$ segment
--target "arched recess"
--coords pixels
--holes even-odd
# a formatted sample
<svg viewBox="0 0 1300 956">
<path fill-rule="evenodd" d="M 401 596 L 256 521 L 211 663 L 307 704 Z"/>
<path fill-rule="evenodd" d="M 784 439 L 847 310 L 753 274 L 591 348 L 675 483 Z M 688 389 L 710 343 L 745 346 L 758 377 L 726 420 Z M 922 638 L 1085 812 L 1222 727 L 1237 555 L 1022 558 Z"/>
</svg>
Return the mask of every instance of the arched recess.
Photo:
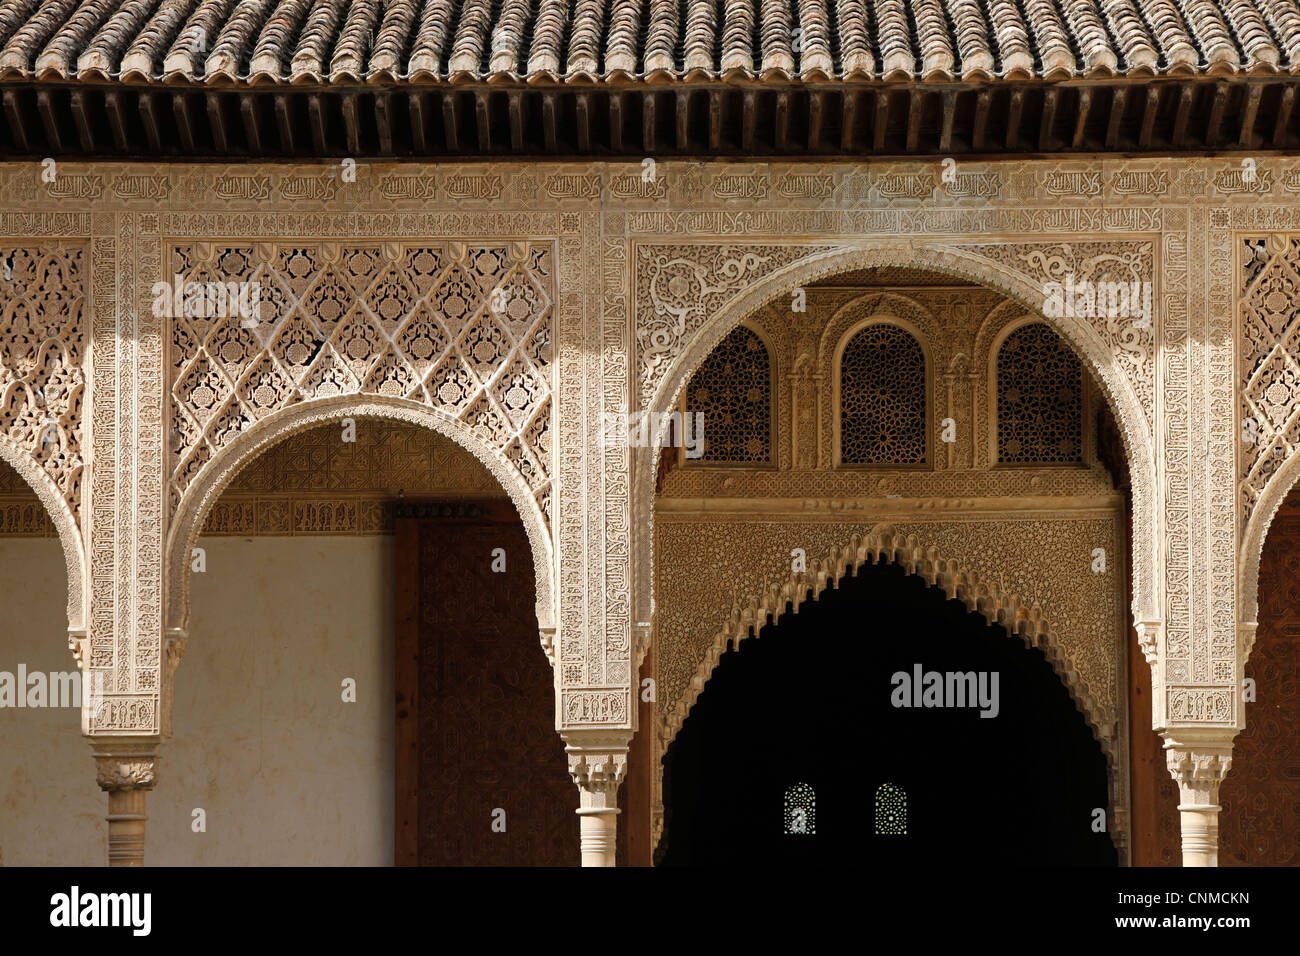
<svg viewBox="0 0 1300 956">
<path fill-rule="evenodd" d="M 982 392 L 987 408 L 983 410 L 983 434 L 976 439 L 984 443 L 985 461 L 996 464 L 1003 464 L 999 451 L 999 438 L 1001 433 L 999 399 L 999 385 L 1001 378 L 999 364 L 1004 347 L 1012 336 L 1034 325 L 1047 325 L 1043 320 L 1030 313 L 1004 322 L 987 345 L 987 357 Z M 1080 455 L 1079 462 L 1083 462 L 1083 430 L 1082 425 L 1087 405 L 1087 377 L 1081 374 L 1078 392 L 1081 404 L 1079 416 L 1081 430 L 1079 451 Z M 987 319 L 977 335 L 977 343 L 988 330 Z"/>
<path fill-rule="evenodd" d="M 731 332 L 735 332 L 742 329 L 754 336 L 760 344 L 767 367 L 767 390 L 766 437 L 768 457 L 767 461 L 745 461 L 711 460 L 708 456 L 707 442 L 704 457 L 695 460 L 683 459 L 682 464 L 700 464 L 712 467 L 738 465 L 744 467 L 775 467 L 780 459 L 777 441 L 777 425 L 779 386 L 781 371 L 778 367 L 778 351 L 761 325 L 755 322 L 740 322 Z M 688 401 L 692 383 L 702 368 L 702 362 L 693 372 L 682 393 Z M 683 412 L 689 410 L 683 406 Z"/>
<path fill-rule="evenodd" d="M 1160 511 L 1152 437 L 1138 397 L 1113 351 L 1086 319 L 1073 316 L 1046 317 L 1038 306 L 1045 298 L 1041 283 L 1023 273 L 973 253 L 946 244 L 893 241 L 856 244 L 813 254 L 757 280 L 722 306 L 669 363 L 652 396 L 647 411 L 663 414 L 674 408 L 691 373 L 729 331 L 757 309 L 800 288 L 837 273 L 883 267 L 922 269 L 971 281 L 1007 296 L 1058 332 L 1080 356 L 1111 405 L 1121 434 L 1132 480 L 1134 522 L 1132 566 L 1133 581 L 1132 612 L 1135 624 L 1163 620 L 1163 571 L 1156 542 L 1161 540 L 1157 521 Z M 653 506 L 659 459 L 655 452 L 662 443 L 666 419 L 648 446 L 634 449 L 633 523 L 637 556 L 634 598 L 634 621 L 647 624 L 653 620 Z"/>
<path fill-rule="evenodd" d="M 785 582 L 734 606 L 728 621 L 714 634 L 708 652 L 692 677 L 685 695 L 665 717 L 661 744 L 665 747 L 672 742 L 729 645 L 738 644 L 769 624 L 775 624 L 786 612 L 787 604 L 796 615 L 804 602 L 813 600 L 866 562 L 893 563 L 966 604 L 967 608 L 1042 651 L 1087 721 L 1114 771 L 1115 727 L 1103 717 L 1100 706 L 1071 666 L 1053 631 L 1043 607 L 1027 605 L 1018 595 L 1003 591 L 995 580 L 982 580 L 979 575 L 918 540 L 915 535 L 902 536 L 888 523 L 875 525 L 865 536 L 853 535 L 844 547 L 836 547 L 820 559 L 809 558 L 808 571 L 792 572 Z"/>
<path fill-rule="evenodd" d="M 1300 454 L 1292 456 L 1281 465 L 1262 491 L 1242 537 L 1238 576 L 1238 620 L 1245 633 L 1241 651 L 1243 664 L 1247 661 L 1254 642 L 1255 627 L 1258 621 L 1260 564 L 1269 529 L 1275 517 L 1291 490 L 1300 484 Z"/>
<path fill-rule="evenodd" d="M 254 424 L 215 454 L 187 489 L 178 506 L 168 536 L 165 564 L 168 632 L 183 634 L 188 624 L 190 563 L 187 557 L 195 545 L 208 514 L 228 484 L 248 461 L 292 434 L 311 427 L 348 418 L 382 418 L 431 428 L 465 448 L 487 467 L 511 499 L 525 527 L 532 552 L 536 578 L 536 613 L 549 659 L 554 626 L 552 542 L 544 518 L 528 486 L 513 468 L 464 424 L 409 400 L 376 396 L 345 395 L 302 402 L 276 412 Z"/>
<path fill-rule="evenodd" d="M 18 449 L 10 441 L 0 441 L 0 458 L 14 469 L 32 489 L 50 516 L 59 538 L 64 555 L 67 578 L 67 614 L 70 643 L 80 662 L 80 651 L 73 641 L 84 636 L 85 622 L 85 582 L 83 541 L 76 519 L 73 515 L 62 492 L 51 478 L 25 450 Z"/>
</svg>

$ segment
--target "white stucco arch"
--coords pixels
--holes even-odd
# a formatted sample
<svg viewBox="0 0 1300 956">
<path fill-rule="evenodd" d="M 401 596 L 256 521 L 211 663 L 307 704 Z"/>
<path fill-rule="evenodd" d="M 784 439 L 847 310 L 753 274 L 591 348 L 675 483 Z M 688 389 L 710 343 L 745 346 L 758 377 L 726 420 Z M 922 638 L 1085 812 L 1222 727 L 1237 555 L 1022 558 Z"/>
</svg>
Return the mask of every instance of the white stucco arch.
<svg viewBox="0 0 1300 956">
<path fill-rule="evenodd" d="M 1285 461 L 1264 487 L 1241 537 L 1238 567 L 1238 621 L 1248 629 L 1250 633 L 1242 650 L 1244 664 L 1253 645 L 1254 629 L 1258 622 L 1259 592 L 1259 576 L 1262 554 L 1272 522 L 1292 489 L 1300 485 L 1300 454 L 1295 454 Z"/>
<path fill-rule="evenodd" d="M 488 468 L 512 501 L 521 518 L 531 546 L 536 580 L 536 611 L 539 627 L 545 633 L 555 628 L 553 547 L 544 516 L 525 482 L 502 456 L 485 443 L 467 425 L 409 400 L 371 395 L 352 394 L 302 402 L 278 411 L 254 424 L 213 456 L 184 493 L 168 533 L 164 570 L 167 599 L 165 627 L 172 633 L 185 633 L 189 617 L 190 553 L 213 505 L 241 468 L 268 448 L 304 429 L 345 418 L 378 418 L 431 428 L 465 448 Z"/>
</svg>

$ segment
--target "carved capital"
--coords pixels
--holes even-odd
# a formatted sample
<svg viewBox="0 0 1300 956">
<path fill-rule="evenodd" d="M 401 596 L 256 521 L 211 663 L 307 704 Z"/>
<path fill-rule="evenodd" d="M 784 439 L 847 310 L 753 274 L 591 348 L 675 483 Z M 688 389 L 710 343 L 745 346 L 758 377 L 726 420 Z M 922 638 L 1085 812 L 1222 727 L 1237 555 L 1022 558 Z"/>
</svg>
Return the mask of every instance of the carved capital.
<svg viewBox="0 0 1300 956">
<path fill-rule="evenodd" d="M 1139 645 L 1148 664 L 1153 664 L 1157 661 L 1159 653 L 1159 638 L 1163 623 L 1159 621 L 1141 621 L 1134 625 L 1137 634 Z"/>
<path fill-rule="evenodd" d="M 550 665 L 554 668 L 555 662 L 554 639 L 555 639 L 556 627 L 539 627 L 540 643 Z"/>
<path fill-rule="evenodd" d="M 1167 766 L 1172 777 L 1178 783 L 1180 792 L 1180 809 L 1186 806 L 1207 808 L 1217 804 L 1219 787 L 1231 766 L 1231 741 L 1197 741 L 1185 742 L 1167 738 L 1164 745 L 1166 752 Z"/>
<path fill-rule="evenodd" d="M 164 644 L 164 650 L 167 668 L 168 677 L 173 676 L 187 648 L 187 632 L 180 628 L 169 628 L 166 632 Z"/>
<path fill-rule="evenodd" d="M 88 648 L 88 636 L 85 628 L 70 629 L 68 631 L 68 646 L 75 659 L 80 670 L 85 671 L 86 667 L 86 652 Z"/>
<path fill-rule="evenodd" d="M 92 748 L 96 766 L 96 776 L 98 787 L 110 793 L 152 789 L 156 783 L 157 742 L 150 740 L 132 740 L 122 739 L 93 743 Z"/>
<path fill-rule="evenodd" d="M 606 734 L 602 733 L 584 734 L 565 734 L 569 771 L 575 783 L 584 795 L 584 806 L 588 795 L 598 795 L 612 799 L 626 773 L 629 733 Z"/>
<path fill-rule="evenodd" d="M 1239 652 L 1242 660 L 1248 659 L 1255 643 L 1258 626 L 1258 621 L 1239 622 L 1237 629 Z"/>
</svg>

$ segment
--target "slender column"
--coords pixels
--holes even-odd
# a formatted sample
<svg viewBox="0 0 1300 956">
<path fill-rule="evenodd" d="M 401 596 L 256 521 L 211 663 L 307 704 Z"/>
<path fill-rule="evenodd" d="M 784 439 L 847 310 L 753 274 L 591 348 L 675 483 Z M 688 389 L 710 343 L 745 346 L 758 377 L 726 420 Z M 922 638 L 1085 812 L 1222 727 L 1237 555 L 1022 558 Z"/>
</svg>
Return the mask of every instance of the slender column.
<svg viewBox="0 0 1300 956">
<path fill-rule="evenodd" d="M 1219 736 L 1208 739 L 1188 739 L 1177 736 L 1175 730 L 1164 734 L 1168 769 L 1179 787 L 1179 809 L 1181 821 L 1183 867 L 1218 867 L 1218 842 L 1219 788 L 1231 765 L 1231 736 Z"/>
<path fill-rule="evenodd" d="M 97 770 L 97 783 L 108 795 L 108 866 L 143 866 L 146 828 L 146 794 L 155 784 L 158 738 L 113 738 L 93 740 L 92 748 Z"/>
<path fill-rule="evenodd" d="M 580 805 L 576 812 L 580 819 L 580 844 L 582 867 L 614 866 L 617 828 L 617 790 L 626 773 L 630 731 L 615 732 L 572 732 L 564 734 L 570 772 L 580 791 Z"/>
</svg>

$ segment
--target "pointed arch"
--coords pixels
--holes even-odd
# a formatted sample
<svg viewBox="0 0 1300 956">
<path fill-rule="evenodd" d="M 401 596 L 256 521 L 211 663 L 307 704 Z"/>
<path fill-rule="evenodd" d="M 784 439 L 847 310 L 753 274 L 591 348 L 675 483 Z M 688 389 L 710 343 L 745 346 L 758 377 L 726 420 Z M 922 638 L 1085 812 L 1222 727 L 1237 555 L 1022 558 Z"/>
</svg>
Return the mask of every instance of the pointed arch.
<svg viewBox="0 0 1300 956">
<path fill-rule="evenodd" d="M 554 631 L 552 542 L 543 514 L 524 480 L 501 455 L 480 439 L 469 426 L 412 401 L 368 395 L 345 395 L 303 402 L 278 411 L 257 422 L 218 451 L 190 484 L 179 504 L 168 534 L 165 565 L 168 631 L 184 633 L 189 621 L 189 557 L 211 508 L 242 467 L 264 451 L 293 434 L 312 427 L 350 417 L 387 419 L 431 428 L 465 448 L 488 468 L 512 501 L 524 525 L 530 543 L 536 577 L 536 614 L 546 647 L 546 636 Z"/>
</svg>

